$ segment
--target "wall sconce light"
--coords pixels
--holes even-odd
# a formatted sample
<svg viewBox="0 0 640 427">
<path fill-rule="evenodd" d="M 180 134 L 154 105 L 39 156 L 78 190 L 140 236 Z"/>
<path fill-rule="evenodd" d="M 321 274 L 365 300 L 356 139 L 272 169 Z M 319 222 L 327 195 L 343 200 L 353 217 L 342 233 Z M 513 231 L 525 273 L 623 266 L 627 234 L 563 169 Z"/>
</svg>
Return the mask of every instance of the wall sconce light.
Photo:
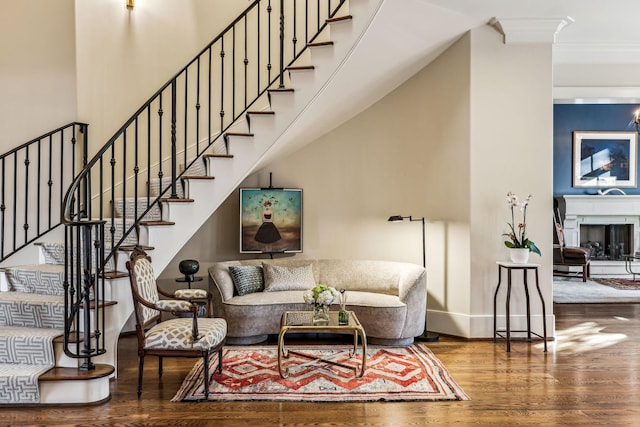
<svg viewBox="0 0 640 427">
<path fill-rule="evenodd" d="M 635 111 L 633 123 L 636 129 L 636 131 L 639 135 L 640 133 L 640 109 Z"/>
<path fill-rule="evenodd" d="M 427 268 L 426 267 L 426 256 L 425 233 L 425 217 L 418 218 L 414 218 L 411 216 L 393 215 L 388 218 L 388 222 L 401 222 L 405 219 L 407 219 L 411 222 L 416 221 L 421 221 L 422 225 L 422 253 L 423 267 Z M 439 340 L 439 336 L 437 334 L 431 333 L 427 331 L 427 323 L 426 312 L 425 314 L 425 327 L 424 331 L 422 335 L 415 338 L 425 341 L 435 342 Z"/>
<path fill-rule="evenodd" d="M 133 8 L 135 5 L 135 0 L 126 0 L 126 7 L 129 8 Z"/>
</svg>

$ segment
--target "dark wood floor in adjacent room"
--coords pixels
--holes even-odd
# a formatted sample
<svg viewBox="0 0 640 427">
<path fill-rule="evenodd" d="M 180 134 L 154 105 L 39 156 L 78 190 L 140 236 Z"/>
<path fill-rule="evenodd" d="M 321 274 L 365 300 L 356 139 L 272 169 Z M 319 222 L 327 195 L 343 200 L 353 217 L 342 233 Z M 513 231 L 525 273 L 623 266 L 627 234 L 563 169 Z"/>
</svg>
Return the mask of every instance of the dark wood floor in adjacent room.
<svg viewBox="0 0 640 427">
<path fill-rule="evenodd" d="M 122 337 L 120 344 L 120 362 L 118 379 L 112 382 L 112 399 L 103 405 L 81 407 L 0 408 L 0 425 L 85 426 L 119 425 L 126 426 L 259 426 L 297 425 L 302 426 L 378 426 L 461 425 L 504 426 L 533 425 L 592 426 L 597 425 L 623 426 L 640 425 L 640 304 L 564 304 L 554 306 L 559 341 L 550 344 L 548 353 L 543 353 L 539 343 L 514 342 L 511 354 L 506 353 L 504 345 L 486 341 L 470 341 L 444 336 L 429 346 L 449 370 L 452 376 L 470 397 L 471 401 L 412 403 L 271 403 L 267 402 L 205 403 L 169 403 L 194 361 L 187 359 L 166 359 L 163 379 L 157 380 L 157 360 L 151 357 L 146 364 L 143 396 L 141 400 L 136 399 L 137 362 L 134 337 Z"/>
</svg>

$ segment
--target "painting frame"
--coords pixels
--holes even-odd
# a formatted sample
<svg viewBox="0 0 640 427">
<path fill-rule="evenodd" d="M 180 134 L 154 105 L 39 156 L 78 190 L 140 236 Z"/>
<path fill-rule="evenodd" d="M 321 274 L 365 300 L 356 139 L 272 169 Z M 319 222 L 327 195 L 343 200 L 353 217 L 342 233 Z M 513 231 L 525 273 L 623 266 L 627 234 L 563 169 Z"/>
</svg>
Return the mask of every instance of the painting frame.
<svg viewBox="0 0 640 427">
<path fill-rule="evenodd" d="M 240 253 L 299 253 L 303 251 L 303 218 L 302 189 L 298 188 L 240 188 Z"/>
<path fill-rule="evenodd" d="M 573 131 L 573 187 L 588 188 L 637 188 L 637 153 L 638 137 L 636 132 L 624 131 Z"/>
</svg>

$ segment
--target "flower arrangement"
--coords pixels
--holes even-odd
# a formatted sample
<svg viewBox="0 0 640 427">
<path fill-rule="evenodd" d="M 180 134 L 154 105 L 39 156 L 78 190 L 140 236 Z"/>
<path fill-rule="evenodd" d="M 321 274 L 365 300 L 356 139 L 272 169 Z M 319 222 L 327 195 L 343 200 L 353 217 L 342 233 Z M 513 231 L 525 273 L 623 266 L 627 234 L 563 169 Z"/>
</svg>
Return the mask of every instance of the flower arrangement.
<svg viewBox="0 0 640 427">
<path fill-rule="evenodd" d="M 532 195 L 527 196 L 526 200 L 520 201 L 518 196 L 510 191 L 507 195 L 507 202 L 511 212 L 511 223 L 508 223 L 510 231 L 502 234 L 508 238 L 504 243 L 507 248 L 525 248 L 530 250 L 528 251 L 541 255 L 540 249 L 536 246 L 534 242 L 528 239 L 526 235 L 526 210 Z M 522 221 L 516 225 L 515 218 L 515 208 L 519 209 L 522 214 Z"/>
<path fill-rule="evenodd" d="M 308 304 L 312 304 L 316 307 L 321 306 L 325 307 L 329 307 L 341 294 L 334 288 L 322 284 L 318 284 L 313 288 L 305 291 L 303 295 L 304 301 Z"/>
</svg>

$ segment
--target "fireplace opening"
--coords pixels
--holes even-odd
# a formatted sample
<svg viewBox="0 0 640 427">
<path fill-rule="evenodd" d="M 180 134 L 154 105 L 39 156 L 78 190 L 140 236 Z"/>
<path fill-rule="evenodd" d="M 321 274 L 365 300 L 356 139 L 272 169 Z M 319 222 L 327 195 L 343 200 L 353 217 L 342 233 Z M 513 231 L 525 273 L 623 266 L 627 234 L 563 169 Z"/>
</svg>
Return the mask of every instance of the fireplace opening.
<svg viewBox="0 0 640 427">
<path fill-rule="evenodd" d="M 624 256 L 633 252 L 633 224 L 611 224 L 607 225 L 593 224 L 582 224 L 580 227 L 580 246 L 591 249 L 592 253 L 592 259 L 599 260 L 625 260 Z"/>
</svg>

